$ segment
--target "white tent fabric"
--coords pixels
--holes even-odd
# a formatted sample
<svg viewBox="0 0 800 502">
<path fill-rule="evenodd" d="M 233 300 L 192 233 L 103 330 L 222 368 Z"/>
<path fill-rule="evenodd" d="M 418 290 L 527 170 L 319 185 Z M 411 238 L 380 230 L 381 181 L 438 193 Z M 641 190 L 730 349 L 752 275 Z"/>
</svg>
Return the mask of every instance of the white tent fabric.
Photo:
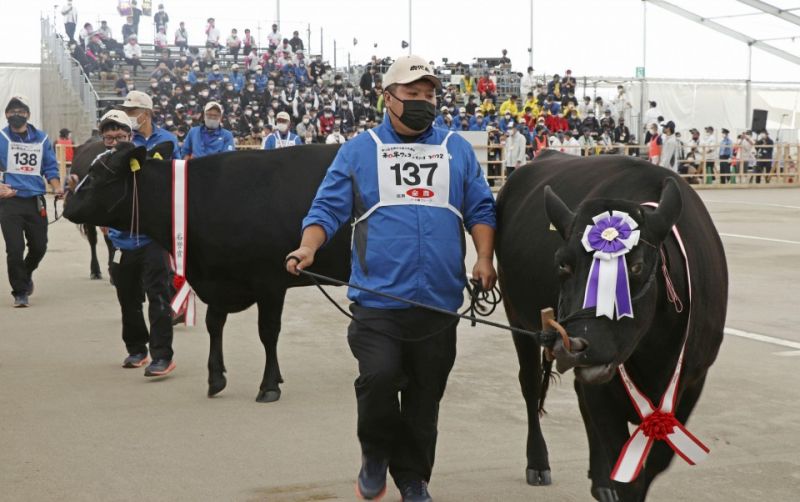
<svg viewBox="0 0 800 502">
<path fill-rule="evenodd" d="M 31 114 L 30 122 L 37 128 L 41 128 L 41 99 L 40 70 L 39 65 L 9 64 L 0 64 L 0 104 L 4 111 L 6 105 L 12 96 L 19 94 L 26 96 L 30 100 Z M 0 127 L 4 127 L 8 124 L 5 118 L 5 114 L 0 114 Z"/>
</svg>

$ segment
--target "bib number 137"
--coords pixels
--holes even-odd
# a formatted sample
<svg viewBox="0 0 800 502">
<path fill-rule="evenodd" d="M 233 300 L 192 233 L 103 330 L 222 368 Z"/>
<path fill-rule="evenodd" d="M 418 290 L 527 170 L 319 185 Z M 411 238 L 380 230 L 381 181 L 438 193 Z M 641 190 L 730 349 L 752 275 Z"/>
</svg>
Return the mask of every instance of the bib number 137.
<svg viewBox="0 0 800 502">
<path fill-rule="evenodd" d="M 404 185 L 411 186 L 417 186 L 422 184 L 422 176 L 427 174 L 425 185 L 429 186 L 433 185 L 434 174 L 438 166 L 437 162 L 417 164 L 413 162 L 397 163 L 389 167 L 395 173 L 395 184 L 398 186 Z"/>
</svg>

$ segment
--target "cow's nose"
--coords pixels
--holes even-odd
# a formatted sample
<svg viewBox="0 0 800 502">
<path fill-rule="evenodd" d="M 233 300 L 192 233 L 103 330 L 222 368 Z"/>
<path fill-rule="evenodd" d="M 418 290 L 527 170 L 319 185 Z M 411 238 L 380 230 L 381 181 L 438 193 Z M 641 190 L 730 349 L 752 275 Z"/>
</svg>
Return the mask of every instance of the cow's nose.
<svg viewBox="0 0 800 502">
<path fill-rule="evenodd" d="M 553 351 L 556 361 L 556 368 L 559 373 L 564 373 L 576 366 L 579 366 L 587 360 L 587 350 L 589 346 L 588 342 L 582 338 L 575 338 L 569 337 L 569 347 L 566 347 L 561 339 L 556 340 Z"/>
</svg>

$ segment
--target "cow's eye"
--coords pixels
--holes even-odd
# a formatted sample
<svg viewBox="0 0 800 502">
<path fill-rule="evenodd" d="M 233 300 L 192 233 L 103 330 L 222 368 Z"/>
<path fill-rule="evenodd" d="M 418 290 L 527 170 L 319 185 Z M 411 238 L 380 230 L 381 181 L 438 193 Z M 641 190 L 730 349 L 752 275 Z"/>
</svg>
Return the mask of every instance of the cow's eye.
<svg viewBox="0 0 800 502">
<path fill-rule="evenodd" d="M 572 267 L 569 264 L 562 262 L 558 264 L 558 273 L 561 278 L 565 278 L 569 276 L 573 273 Z"/>
<path fill-rule="evenodd" d="M 638 262 L 633 264 L 630 268 L 630 270 L 631 274 L 636 275 L 638 275 L 637 276 L 641 274 L 643 269 L 643 264 L 640 262 Z"/>
</svg>

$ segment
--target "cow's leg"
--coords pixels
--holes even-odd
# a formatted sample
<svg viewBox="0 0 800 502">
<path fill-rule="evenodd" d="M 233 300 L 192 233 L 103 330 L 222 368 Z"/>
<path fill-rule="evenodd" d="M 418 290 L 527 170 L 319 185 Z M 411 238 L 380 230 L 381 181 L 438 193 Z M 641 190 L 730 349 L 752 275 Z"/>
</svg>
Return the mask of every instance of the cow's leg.
<svg viewBox="0 0 800 502">
<path fill-rule="evenodd" d="M 225 375 L 226 370 L 224 365 L 223 352 L 223 330 L 227 317 L 227 313 L 209 304 L 206 315 L 206 324 L 210 339 L 210 343 L 208 363 L 208 396 L 212 397 L 220 392 L 225 388 L 227 381 Z"/>
<path fill-rule="evenodd" d="M 528 422 L 528 430 L 526 450 L 527 459 L 526 478 L 528 484 L 534 486 L 551 484 L 551 474 L 548 457 L 547 447 L 541 430 L 539 410 L 542 380 L 541 365 L 541 349 L 539 344 L 527 336 L 514 333 L 513 338 L 519 362 L 519 380 L 523 396 L 526 403 Z"/>
<path fill-rule="evenodd" d="M 286 291 L 284 287 L 280 291 L 276 291 L 267 298 L 258 299 L 258 311 L 259 335 L 266 354 L 266 361 L 264 373 L 260 388 L 256 401 L 262 403 L 274 402 L 280 398 L 281 392 L 279 385 L 283 380 L 280 372 L 277 354 L 277 345 L 281 324 L 281 318 Z"/>
<path fill-rule="evenodd" d="M 591 493 L 594 499 L 603 502 L 618 502 L 619 500 L 610 480 L 610 466 L 609 461 L 610 455 L 605 450 L 605 446 L 600 439 L 599 434 L 592 420 L 586 401 L 584 386 L 576 381 L 574 386 L 578 399 L 579 407 L 588 439 L 590 456 L 588 476 L 591 480 Z"/>
<path fill-rule="evenodd" d="M 651 484 L 658 475 L 667 469 L 674 456 L 674 451 L 663 441 L 656 441 L 651 450 L 644 468 L 641 475 L 645 478 L 644 486 L 641 495 L 641 500 L 645 500 L 648 491 Z M 683 392 L 679 399 L 675 413 L 677 420 L 684 425 L 688 419 L 698 400 L 704 385 L 705 379 L 705 374 L 701 379 L 694 383 Z"/>
<path fill-rule="evenodd" d="M 84 224 L 84 231 L 90 246 L 91 255 L 90 268 L 90 278 L 94 280 L 102 278 L 101 272 L 97 256 L 97 229 L 94 225 Z"/>
</svg>

